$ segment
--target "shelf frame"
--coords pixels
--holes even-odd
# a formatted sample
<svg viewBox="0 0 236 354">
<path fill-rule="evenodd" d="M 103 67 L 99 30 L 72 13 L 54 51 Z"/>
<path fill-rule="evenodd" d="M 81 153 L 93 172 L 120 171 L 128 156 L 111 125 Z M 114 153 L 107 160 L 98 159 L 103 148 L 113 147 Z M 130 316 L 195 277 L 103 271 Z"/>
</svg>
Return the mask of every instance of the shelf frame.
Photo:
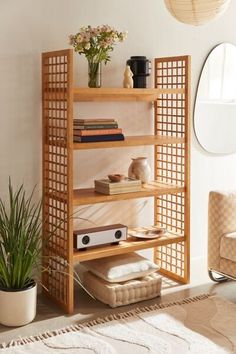
<svg viewBox="0 0 236 354">
<path fill-rule="evenodd" d="M 159 195 L 154 198 L 155 202 L 155 214 L 154 223 L 171 231 L 180 234 L 185 235 L 185 241 L 173 244 L 155 247 L 154 261 L 160 265 L 160 272 L 174 280 L 184 283 L 188 283 L 190 278 L 190 75 L 191 60 L 190 56 L 180 56 L 168 58 L 159 58 L 155 59 L 155 87 L 161 89 L 170 89 L 176 86 L 185 90 L 183 94 L 162 94 L 155 103 L 154 113 L 155 117 L 154 129 L 155 135 L 175 136 L 180 138 L 184 138 L 185 144 L 173 144 L 169 146 L 163 146 L 157 145 L 154 147 L 155 179 L 161 180 L 167 183 L 182 183 L 185 187 L 184 191 L 173 194 Z"/>
<path fill-rule="evenodd" d="M 43 147 L 43 171 L 42 182 L 43 204 L 42 217 L 43 215 L 43 257 L 42 257 L 43 269 L 49 270 L 42 272 L 43 293 L 55 302 L 67 312 L 72 313 L 74 309 L 74 299 L 73 294 L 74 290 L 73 275 L 73 244 L 73 221 L 71 217 L 73 213 L 73 53 L 70 49 L 61 51 L 42 53 L 42 123 L 43 139 L 42 143 Z M 58 241 L 62 242 L 62 246 L 67 251 L 62 255 L 58 254 L 56 258 L 52 248 L 57 248 Z M 59 200 L 54 198 L 50 192 L 52 188 L 61 191 L 65 197 Z M 66 137 L 65 141 L 61 144 L 61 136 Z M 47 96 L 50 90 L 54 91 L 53 95 Z M 55 141 L 51 145 L 52 137 L 56 137 Z M 49 241 L 52 245 L 51 250 L 48 246 Z"/>
</svg>

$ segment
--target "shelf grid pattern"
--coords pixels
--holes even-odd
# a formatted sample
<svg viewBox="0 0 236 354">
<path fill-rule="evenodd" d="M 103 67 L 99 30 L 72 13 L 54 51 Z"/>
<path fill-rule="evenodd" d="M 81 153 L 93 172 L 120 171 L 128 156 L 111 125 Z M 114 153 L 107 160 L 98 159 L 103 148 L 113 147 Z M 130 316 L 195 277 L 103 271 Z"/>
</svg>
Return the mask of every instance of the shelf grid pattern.
<svg viewBox="0 0 236 354">
<path fill-rule="evenodd" d="M 49 53 L 42 54 L 42 86 L 43 106 L 42 110 L 43 120 L 43 196 L 44 200 L 43 207 L 43 218 L 44 222 L 43 237 L 43 266 L 45 271 L 42 273 L 43 284 L 46 289 L 45 293 L 68 311 L 71 300 L 69 298 L 73 292 L 73 283 L 70 279 L 73 271 L 70 269 L 72 249 L 70 237 L 70 231 L 72 227 L 71 216 L 73 212 L 72 201 L 70 194 L 72 190 L 72 172 L 73 142 L 72 119 L 69 118 L 72 113 L 72 97 L 70 93 L 72 85 L 72 55 L 71 51 L 67 50 Z M 55 198 L 59 193 L 61 198 Z M 51 93 L 49 97 L 48 92 Z"/>
<path fill-rule="evenodd" d="M 159 196 L 155 198 L 155 220 L 156 224 L 166 228 L 169 231 L 177 234 L 181 236 L 188 236 L 184 242 L 158 247 L 155 251 L 155 261 L 160 264 L 162 273 L 182 282 L 188 282 L 189 278 L 189 95 L 188 78 L 190 67 L 190 58 L 186 56 L 181 57 L 155 59 L 155 87 L 163 89 L 173 89 L 179 88 L 184 89 L 184 93 L 170 94 L 162 94 L 155 103 L 155 134 L 170 137 L 184 138 L 185 144 L 160 145 L 155 147 L 155 178 L 159 181 L 185 187 L 185 192 Z"/>
</svg>

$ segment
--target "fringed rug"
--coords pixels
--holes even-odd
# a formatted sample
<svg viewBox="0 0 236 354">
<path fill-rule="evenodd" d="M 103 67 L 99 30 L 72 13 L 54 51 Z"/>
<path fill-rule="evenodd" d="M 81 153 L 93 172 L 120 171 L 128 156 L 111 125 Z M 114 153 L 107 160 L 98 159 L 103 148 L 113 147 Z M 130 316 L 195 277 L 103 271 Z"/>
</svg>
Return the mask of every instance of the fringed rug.
<svg viewBox="0 0 236 354">
<path fill-rule="evenodd" d="M 17 340 L 0 349 L 0 354 L 40 354 L 44 353 L 71 354 L 89 354 L 93 353 L 100 354 L 125 354 L 129 353 L 142 354 L 164 354 L 168 353 L 177 354 L 193 353 L 198 354 L 210 354 L 236 353 L 236 305 L 216 296 L 202 295 L 197 297 L 173 303 L 140 308 L 124 313 L 95 320 L 91 322 L 47 333 L 34 337 Z"/>
</svg>

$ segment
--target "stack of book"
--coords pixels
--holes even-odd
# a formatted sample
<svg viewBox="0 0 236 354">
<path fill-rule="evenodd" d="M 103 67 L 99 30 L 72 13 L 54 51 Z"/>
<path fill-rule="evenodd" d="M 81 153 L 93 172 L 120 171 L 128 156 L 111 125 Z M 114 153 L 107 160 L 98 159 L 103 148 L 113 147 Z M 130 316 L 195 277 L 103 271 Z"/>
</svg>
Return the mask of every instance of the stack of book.
<svg viewBox="0 0 236 354">
<path fill-rule="evenodd" d="M 124 136 L 122 133 L 122 129 L 118 128 L 117 120 L 111 119 L 74 119 L 74 142 L 92 142 L 113 141 L 117 141 L 124 140 Z"/>
<path fill-rule="evenodd" d="M 96 180 L 94 181 L 95 187 L 95 191 L 99 193 L 104 194 L 110 195 L 126 193 L 135 192 L 141 191 L 141 188 L 142 184 L 140 180 L 128 178 L 125 178 L 125 179 L 119 182 L 112 182 L 108 179 Z"/>
</svg>

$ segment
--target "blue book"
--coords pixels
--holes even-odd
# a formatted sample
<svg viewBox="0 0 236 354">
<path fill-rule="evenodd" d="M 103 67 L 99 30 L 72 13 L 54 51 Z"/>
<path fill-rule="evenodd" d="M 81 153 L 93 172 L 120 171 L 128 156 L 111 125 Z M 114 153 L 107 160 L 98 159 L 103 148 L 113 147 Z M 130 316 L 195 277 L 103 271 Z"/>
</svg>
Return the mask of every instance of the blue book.
<svg viewBox="0 0 236 354">
<path fill-rule="evenodd" d="M 83 143 L 90 142 L 95 142 L 112 141 L 120 141 L 124 140 L 124 135 L 122 134 L 114 134 L 110 135 L 101 135 L 83 136 L 74 136 L 74 142 L 85 142 Z"/>
</svg>

